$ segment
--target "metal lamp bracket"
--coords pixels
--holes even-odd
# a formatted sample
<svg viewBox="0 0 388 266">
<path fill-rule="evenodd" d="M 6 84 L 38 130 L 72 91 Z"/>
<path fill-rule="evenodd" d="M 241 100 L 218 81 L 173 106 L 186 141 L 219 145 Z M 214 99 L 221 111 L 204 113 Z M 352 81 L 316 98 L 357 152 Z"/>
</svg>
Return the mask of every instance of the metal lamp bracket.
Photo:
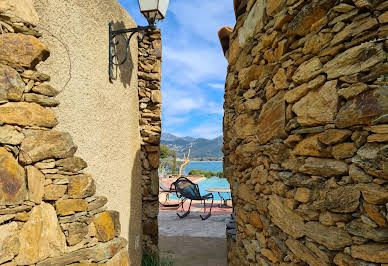
<svg viewBox="0 0 388 266">
<path fill-rule="evenodd" d="M 118 30 L 114 31 L 112 21 L 109 25 L 109 80 L 117 79 L 113 75 L 113 66 L 116 65 L 116 66 L 124 64 L 127 60 L 129 56 L 130 50 L 130 41 L 133 36 L 137 33 L 142 34 L 137 38 L 140 43 L 144 38 L 147 31 L 155 29 L 155 25 L 145 26 L 139 26 L 135 28 L 126 29 Z M 126 48 L 124 57 L 119 56 L 116 50 L 116 46 L 120 41 L 116 37 L 121 36 L 125 42 Z M 129 36 L 126 35 L 129 34 Z"/>
</svg>

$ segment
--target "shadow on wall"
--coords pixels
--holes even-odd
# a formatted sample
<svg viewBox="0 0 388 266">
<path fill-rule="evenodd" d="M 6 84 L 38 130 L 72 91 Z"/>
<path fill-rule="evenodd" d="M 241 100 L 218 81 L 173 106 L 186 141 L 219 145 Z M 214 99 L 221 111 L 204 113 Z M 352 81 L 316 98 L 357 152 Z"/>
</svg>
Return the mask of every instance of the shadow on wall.
<svg viewBox="0 0 388 266">
<path fill-rule="evenodd" d="M 120 79 L 125 88 L 131 85 L 132 72 L 134 67 L 133 59 L 131 55 L 131 51 L 129 49 L 128 55 L 128 59 L 123 64 L 119 65 L 113 65 L 113 80 L 117 80 Z M 126 55 L 127 50 L 126 42 L 128 37 L 129 39 L 130 33 L 125 35 L 118 35 L 113 41 L 117 44 L 114 46 L 114 53 L 119 57 L 115 57 L 113 62 L 118 63 L 124 59 Z M 112 22 L 113 30 L 119 30 L 127 28 L 122 21 L 120 22 Z M 131 44 L 134 41 L 137 35 L 135 34 L 131 39 Z M 132 44 L 132 49 L 134 47 Z"/>
<path fill-rule="evenodd" d="M 141 183 L 141 169 L 140 150 L 137 150 L 134 160 L 134 165 L 131 176 L 130 185 L 131 186 L 129 199 L 131 203 L 131 208 L 129 217 L 128 232 L 128 252 L 130 260 L 130 265 L 141 265 L 142 249 L 142 230 L 143 232 L 142 223 L 143 225 L 142 216 L 142 197 L 141 190 L 142 192 Z"/>
</svg>

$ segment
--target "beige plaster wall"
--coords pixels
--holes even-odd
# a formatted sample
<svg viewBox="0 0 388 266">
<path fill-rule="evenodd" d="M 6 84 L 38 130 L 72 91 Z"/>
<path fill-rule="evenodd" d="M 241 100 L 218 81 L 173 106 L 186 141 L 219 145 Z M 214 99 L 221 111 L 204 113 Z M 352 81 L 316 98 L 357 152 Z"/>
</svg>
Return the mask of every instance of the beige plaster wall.
<svg viewBox="0 0 388 266">
<path fill-rule="evenodd" d="M 108 77 L 108 24 L 111 20 L 122 27 L 134 27 L 135 23 L 125 10 L 114 0 L 35 0 L 35 7 L 40 18 L 39 30 L 43 33 L 43 41 L 50 47 L 51 55 L 49 59 L 38 66 L 38 70 L 50 75 L 52 86 L 63 90 L 56 98 L 61 102 L 60 106 L 54 109 L 60 123 L 57 129 L 69 132 L 78 146 L 77 155 L 85 159 L 88 164 L 86 171 L 92 175 L 97 183 L 97 194 L 108 196 L 108 209 L 119 210 L 122 231 L 121 235 L 129 240 L 129 251 L 132 262 L 136 265 L 140 265 L 141 215 L 140 174 L 139 155 L 140 143 L 138 117 L 137 68 L 137 42 L 135 37 L 131 42 L 131 59 L 118 70 L 118 79 L 110 83 Z"/>
</svg>

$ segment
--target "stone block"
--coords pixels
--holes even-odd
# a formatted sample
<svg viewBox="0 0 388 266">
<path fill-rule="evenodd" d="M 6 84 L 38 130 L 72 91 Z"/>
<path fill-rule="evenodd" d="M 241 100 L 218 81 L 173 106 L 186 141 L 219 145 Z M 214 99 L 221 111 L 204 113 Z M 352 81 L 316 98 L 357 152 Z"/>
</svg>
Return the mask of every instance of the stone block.
<svg viewBox="0 0 388 266">
<path fill-rule="evenodd" d="M 312 194 L 311 190 L 307 188 L 297 188 L 296 192 L 295 193 L 294 199 L 300 202 L 307 203 L 310 201 Z"/>
<path fill-rule="evenodd" d="M 388 229 L 386 228 L 374 228 L 366 224 L 360 219 L 357 219 L 352 221 L 346 225 L 346 229 L 348 233 L 354 235 L 368 239 L 370 239 L 377 242 L 386 243 L 388 240 Z"/>
<path fill-rule="evenodd" d="M 355 125 L 370 125 L 373 119 L 378 116 L 384 114 L 388 113 L 388 101 L 384 100 L 388 97 L 388 90 L 382 88 L 374 90 L 370 90 L 358 95 L 354 98 L 341 107 L 335 120 L 336 127 L 340 128 L 344 128 L 349 127 Z"/>
<path fill-rule="evenodd" d="M 348 100 L 349 99 L 353 98 L 363 92 L 369 89 L 368 85 L 364 84 L 366 83 L 357 83 L 350 85 L 352 86 L 342 88 L 339 90 L 338 91 L 339 96 L 340 96 Z"/>
<path fill-rule="evenodd" d="M 264 144 L 274 138 L 286 138 L 285 125 L 286 121 L 285 114 L 286 106 L 284 98 L 284 92 L 279 92 L 276 96 L 270 99 L 263 107 L 259 117 L 257 128 L 257 136 L 259 140 L 259 143 Z"/>
<path fill-rule="evenodd" d="M 25 93 L 24 96 L 24 100 L 25 102 L 36 103 L 42 106 L 47 107 L 55 107 L 59 105 L 59 101 L 55 99 L 54 98 L 39 94 L 33 93 Z"/>
<path fill-rule="evenodd" d="M 24 224 L 21 230 L 19 239 L 20 241 L 20 251 L 15 260 L 18 265 L 34 264 L 47 258 L 61 255 L 65 252 L 66 244 L 65 236 L 61 230 L 58 221 L 55 211 L 52 205 L 43 202 L 43 203 L 33 208 L 31 212 L 29 220 Z"/>
<path fill-rule="evenodd" d="M 68 190 L 68 194 L 70 198 L 84 198 L 89 197 L 94 195 L 96 191 L 96 187 L 95 183 L 93 179 L 90 175 L 84 174 L 78 174 L 80 175 L 70 176 L 69 179 Z"/>
<path fill-rule="evenodd" d="M 45 60 L 49 57 L 50 53 L 46 45 L 39 40 L 33 36 L 26 35 L 22 34 L 10 33 L 0 34 L 0 61 L 4 61 L 16 65 L 20 65 L 24 67 L 31 68 L 35 67 L 38 63 Z"/>
<path fill-rule="evenodd" d="M 304 96 L 311 90 L 313 90 L 323 85 L 326 79 L 324 75 L 319 75 L 319 76 L 312 80 L 307 83 L 304 83 L 297 87 L 291 90 L 287 91 L 285 95 L 285 99 L 288 103 L 292 103 L 296 102 Z"/>
<path fill-rule="evenodd" d="M 264 0 L 259 0 L 255 2 L 255 3 L 252 7 L 245 21 L 243 26 L 240 28 L 238 36 L 239 42 L 240 47 L 244 47 L 246 44 L 248 39 L 252 37 L 255 32 L 260 32 L 263 27 L 264 27 L 266 20 L 266 1 Z"/>
<path fill-rule="evenodd" d="M 268 207 L 270 216 L 271 216 L 271 221 L 286 233 L 296 238 L 299 238 L 305 235 L 305 230 L 304 219 L 296 213 L 286 207 L 281 198 L 275 195 L 271 195 Z"/>
<path fill-rule="evenodd" d="M 342 142 L 352 135 L 352 131 L 348 130 L 333 129 L 329 129 L 324 132 L 320 134 L 319 135 L 319 141 L 327 145 L 330 145 Z"/>
<path fill-rule="evenodd" d="M 306 225 L 306 235 L 315 241 L 331 250 L 342 250 L 343 248 L 352 244 L 352 240 L 350 235 L 344 230 L 340 228 L 332 226 L 330 227 L 321 224 L 317 222 L 307 222 Z"/>
<path fill-rule="evenodd" d="M 42 200 L 44 193 L 44 183 L 45 177 L 42 172 L 33 166 L 27 166 L 26 168 L 28 184 L 29 196 L 29 200 L 39 204 L 43 201 Z"/>
<path fill-rule="evenodd" d="M 96 228 L 96 235 L 97 239 L 101 242 L 106 242 L 112 239 L 120 234 L 121 227 L 119 219 L 119 213 L 115 211 L 109 211 L 101 213 L 100 213 L 96 215 L 93 219 L 93 222 Z"/>
<path fill-rule="evenodd" d="M 241 88 L 246 89 L 250 87 L 250 82 L 255 80 L 259 80 L 264 70 L 264 66 L 262 65 L 254 65 L 250 66 L 239 71 L 238 77 L 240 84 Z"/>
<path fill-rule="evenodd" d="M 287 246 L 293 253 L 298 258 L 302 260 L 312 266 L 325 266 L 331 265 L 320 258 L 308 248 L 303 244 L 299 241 L 296 240 L 292 238 L 288 238 L 285 242 Z"/>
<path fill-rule="evenodd" d="M 318 198 L 312 205 L 313 208 L 320 210 L 330 210 L 336 212 L 350 213 L 358 209 L 359 203 L 360 193 L 356 186 L 352 185 L 348 185 L 346 186 L 341 186 L 337 188 L 333 188 L 329 190 L 322 190 Z"/>
<path fill-rule="evenodd" d="M 333 123 L 337 113 L 338 98 L 337 91 L 337 81 L 327 81 L 322 87 L 316 90 L 311 91 L 299 101 L 293 105 L 292 110 L 297 116 L 297 120 L 300 125 L 305 126 L 313 126 L 325 124 L 329 123 Z"/>
<path fill-rule="evenodd" d="M 57 200 L 64 196 L 67 190 L 67 185 L 61 185 L 51 184 L 49 185 L 44 187 L 44 194 L 43 199 L 46 200 Z"/>
<path fill-rule="evenodd" d="M 116 238 L 106 243 L 99 243 L 91 247 L 86 248 L 74 251 L 64 254 L 60 256 L 49 258 L 41 262 L 37 263 L 37 266 L 67 265 L 71 264 L 75 262 L 84 261 L 98 262 L 110 259 L 119 252 L 127 246 L 127 240 L 123 238 Z"/>
<path fill-rule="evenodd" d="M 26 186 L 25 173 L 24 169 L 20 166 L 12 155 L 4 148 L 0 146 L 0 205 L 14 205 L 23 203 L 23 201 L 27 199 L 27 191 Z"/>
<path fill-rule="evenodd" d="M 25 85 L 23 81 L 17 71 L 10 67 L 5 65 L 0 65 L 0 102 L 15 101 L 20 101 L 23 93 L 25 89 Z"/>
<path fill-rule="evenodd" d="M 63 200 L 58 200 L 56 203 L 56 211 L 58 215 L 63 216 L 74 214 L 74 213 L 83 211 L 87 210 L 88 206 L 88 204 L 85 200 L 81 199 L 67 199 Z"/>
<path fill-rule="evenodd" d="M 82 170 L 87 167 L 87 163 L 81 158 L 77 157 L 71 157 L 69 158 L 58 160 L 55 162 L 55 166 L 60 170 L 62 171 L 77 172 Z"/>
<path fill-rule="evenodd" d="M 352 157 L 357 150 L 357 149 L 353 143 L 341 143 L 334 146 L 333 146 L 332 150 L 332 154 L 334 158 L 338 160 Z"/>
<path fill-rule="evenodd" d="M 33 92 L 43 95 L 51 97 L 53 97 L 59 94 L 60 92 L 54 88 L 50 85 L 46 83 L 43 83 L 37 86 L 34 86 L 32 89 Z"/>
<path fill-rule="evenodd" d="M 26 22 L 31 24 L 36 25 L 39 23 L 39 17 L 34 7 L 34 2 L 31 0 L 2 0 L 0 3 L 0 10 L 1 12 L 13 14 L 15 16 L 17 16 L 17 20 L 22 20 Z"/>
<path fill-rule="evenodd" d="M 373 204 L 384 204 L 388 202 L 388 190 L 377 184 L 371 183 L 367 183 L 369 184 L 359 184 L 358 183 L 357 188 L 361 191 L 362 195 L 366 202 Z"/>
<path fill-rule="evenodd" d="M 307 35 L 310 31 L 311 25 L 323 18 L 331 7 L 335 5 L 336 1 L 332 0 L 326 0 L 324 1 L 319 1 L 313 8 L 313 4 L 311 3 L 304 5 L 294 18 L 288 25 L 288 29 L 287 34 L 290 35 L 296 35 L 303 36 Z"/>
<path fill-rule="evenodd" d="M 317 158 L 310 157 L 305 160 L 305 162 L 303 165 L 299 170 L 301 172 L 313 175 L 330 176 L 334 176 L 347 174 L 348 172 L 348 166 L 345 162 L 338 160 L 331 159 Z"/>
<path fill-rule="evenodd" d="M 128 266 L 132 265 L 130 260 L 129 257 L 128 250 L 126 249 L 122 249 L 108 261 L 106 262 L 106 266 Z"/>
<path fill-rule="evenodd" d="M 388 166 L 387 168 L 388 159 L 386 155 L 388 147 L 384 144 L 374 143 L 368 143 L 363 146 L 357 151 L 357 155 L 352 158 L 352 162 L 364 170 L 367 174 L 384 179 L 388 179 Z"/>
<path fill-rule="evenodd" d="M 326 63 L 323 67 L 324 72 L 329 76 L 327 76 L 328 80 L 337 78 L 343 76 L 347 76 L 361 72 L 362 72 L 375 65 L 379 63 L 384 61 L 386 56 L 383 48 L 383 44 L 376 44 L 367 42 L 355 47 L 353 47 L 338 55 L 333 59 Z"/>
<path fill-rule="evenodd" d="M 370 243 L 372 244 L 359 245 L 355 245 L 351 246 L 351 257 L 356 258 L 371 262 L 380 263 L 388 263 L 388 254 L 387 250 L 388 248 L 388 244 L 380 244 Z"/>
<path fill-rule="evenodd" d="M 54 131 L 32 130 L 26 130 L 22 132 L 24 133 L 26 137 L 23 141 L 21 145 L 22 154 L 18 160 L 24 164 L 29 164 L 46 159 L 53 159 L 51 158 L 59 159 L 71 157 L 73 156 L 77 149 L 77 147 L 74 143 L 69 133 Z"/>
<path fill-rule="evenodd" d="M 331 155 L 330 148 L 325 145 L 322 145 L 319 140 L 319 135 L 312 135 L 314 136 L 309 136 L 304 139 L 296 145 L 293 151 L 294 156 L 295 155 L 312 156 L 321 157 L 331 157 Z"/>
<path fill-rule="evenodd" d="M 364 202 L 363 205 L 364 208 L 369 217 L 377 224 L 381 227 L 388 227 L 388 223 L 379 206 L 377 205 L 375 205 Z"/>
<path fill-rule="evenodd" d="M 88 234 L 88 228 L 87 224 L 78 222 L 74 222 L 76 223 L 70 223 L 67 227 L 66 229 L 67 233 L 66 239 L 68 244 L 71 246 L 73 246 L 77 244 L 82 241 L 84 237 Z"/>
<path fill-rule="evenodd" d="M 323 72 L 323 66 L 319 58 L 318 57 L 314 57 L 314 58 L 302 63 L 297 69 L 292 77 L 292 80 L 298 84 L 304 83 L 309 81 L 313 79 Z"/>
<path fill-rule="evenodd" d="M 16 222 L 10 222 L 12 223 L 7 223 L 3 225 L 0 225 L 0 264 L 4 263 L 13 259 L 19 252 L 20 247 L 19 236 L 19 231 L 18 226 Z"/>
<path fill-rule="evenodd" d="M 24 138 L 24 135 L 17 130 L 16 129 L 15 127 L 9 125 L 5 125 L 0 127 L 0 143 L 5 144 L 17 145 L 21 143 Z"/>
<path fill-rule="evenodd" d="M 0 121 L 9 124 L 23 126 L 35 126 L 52 128 L 58 124 L 58 122 L 54 114 L 51 110 L 43 108 L 43 107 L 35 103 L 17 102 L 10 102 L 0 106 Z"/>
</svg>

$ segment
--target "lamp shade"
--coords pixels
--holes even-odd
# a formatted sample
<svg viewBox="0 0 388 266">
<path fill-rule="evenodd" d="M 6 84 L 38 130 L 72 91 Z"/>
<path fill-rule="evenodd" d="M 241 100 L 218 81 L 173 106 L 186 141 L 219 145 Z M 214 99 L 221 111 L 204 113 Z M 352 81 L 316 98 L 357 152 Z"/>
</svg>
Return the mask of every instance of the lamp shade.
<svg viewBox="0 0 388 266">
<path fill-rule="evenodd" d="M 138 0 L 139 5 L 141 13 L 145 16 L 149 23 L 152 24 L 157 20 L 163 20 L 165 17 L 167 10 L 169 2 L 169 0 Z"/>
</svg>

